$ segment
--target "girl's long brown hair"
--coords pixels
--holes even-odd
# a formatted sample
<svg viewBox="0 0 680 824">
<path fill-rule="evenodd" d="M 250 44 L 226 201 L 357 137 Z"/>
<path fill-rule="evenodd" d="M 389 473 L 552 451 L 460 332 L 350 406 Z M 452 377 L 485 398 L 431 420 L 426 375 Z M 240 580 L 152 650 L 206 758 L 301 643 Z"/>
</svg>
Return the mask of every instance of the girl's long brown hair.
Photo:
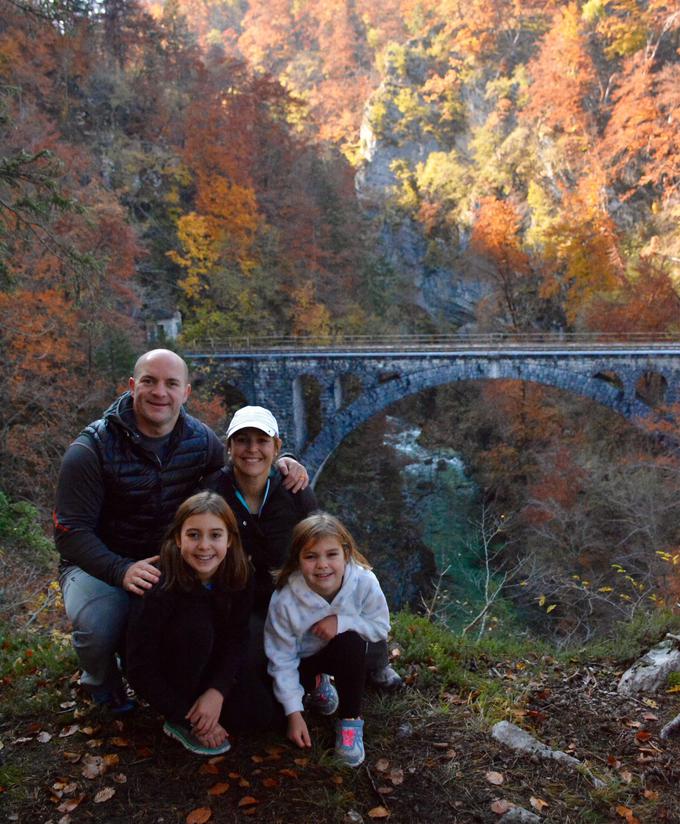
<svg viewBox="0 0 680 824">
<path fill-rule="evenodd" d="M 160 556 L 160 564 L 164 579 L 163 587 L 167 589 L 180 589 L 189 591 L 196 587 L 197 578 L 194 571 L 182 559 L 179 545 L 183 523 L 192 516 L 207 513 L 215 515 L 223 521 L 227 530 L 229 545 L 226 555 L 216 571 L 214 580 L 219 587 L 239 590 L 245 587 L 250 575 L 250 564 L 243 550 L 235 515 L 223 497 L 213 492 L 205 491 L 196 494 L 185 500 L 179 507 L 169 528 L 162 546 Z"/>
<path fill-rule="evenodd" d="M 359 551 L 353 538 L 345 526 L 334 516 L 325 512 L 315 512 L 297 524 L 293 530 L 288 558 L 282 568 L 276 573 L 275 582 L 275 587 L 278 591 L 286 584 L 291 574 L 300 567 L 300 556 L 303 551 L 325 537 L 332 537 L 337 539 L 344 552 L 345 563 L 353 562 L 367 569 L 371 569 L 369 562 Z"/>
</svg>

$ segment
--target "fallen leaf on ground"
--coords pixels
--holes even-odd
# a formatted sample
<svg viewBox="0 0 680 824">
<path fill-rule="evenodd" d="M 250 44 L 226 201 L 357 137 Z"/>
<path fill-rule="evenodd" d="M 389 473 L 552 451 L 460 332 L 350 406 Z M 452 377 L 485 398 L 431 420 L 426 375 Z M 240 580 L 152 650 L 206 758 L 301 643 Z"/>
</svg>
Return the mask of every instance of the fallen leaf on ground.
<svg viewBox="0 0 680 824">
<path fill-rule="evenodd" d="M 618 805 L 616 808 L 617 815 L 624 819 L 628 824 L 639 824 L 639 820 L 635 816 L 632 810 L 628 807 L 624 805 Z"/>
<path fill-rule="evenodd" d="M 253 763 L 263 763 L 266 759 L 262 756 L 258 755 L 255 755 L 251 756 L 251 761 L 253 761 Z"/>
<path fill-rule="evenodd" d="M 504 783 L 504 777 L 501 773 L 494 771 L 488 771 L 485 775 L 486 781 L 494 785 L 500 785 Z"/>
<path fill-rule="evenodd" d="M 515 806 L 513 803 L 504 799 L 496 799 L 490 806 L 491 811 L 498 815 L 503 815 Z"/>
<path fill-rule="evenodd" d="M 58 805 L 56 809 L 60 812 L 69 813 L 76 809 L 86 796 L 82 795 L 71 799 L 65 799 L 62 803 Z"/>
<path fill-rule="evenodd" d="M 339 775 L 335 775 L 331 777 L 332 784 L 333 783 L 337 785 L 341 785 L 343 782 L 343 777 Z"/>
<path fill-rule="evenodd" d="M 209 759 L 207 763 L 216 765 L 217 764 L 221 763 L 226 760 L 226 756 L 222 755 L 218 755 L 220 756 L 215 756 Z"/>
<path fill-rule="evenodd" d="M 205 824 L 205 822 L 209 821 L 212 816 L 212 810 L 208 806 L 195 809 L 188 814 L 186 820 L 186 824 Z"/>
<path fill-rule="evenodd" d="M 251 786 L 249 781 L 245 778 L 241 778 L 238 783 L 241 788 L 246 788 Z"/>
<path fill-rule="evenodd" d="M 82 760 L 83 767 L 81 773 L 85 778 L 91 780 L 104 774 L 106 767 L 102 757 L 86 754 Z"/>
<path fill-rule="evenodd" d="M 106 787 L 101 790 L 97 792 L 93 799 L 94 803 L 102 803 L 109 800 L 116 792 L 115 788 L 111 787 Z"/>
<path fill-rule="evenodd" d="M 222 795 L 228 791 L 230 787 L 229 783 L 225 782 L 219 782 L 208 789 L 208 794 L 214 796 L 218 796 Z"/>
<path fill-rule="evenodd" d="M 79 761 L 82 757 L 80 753 L 69 751 L 63 751 L 62 756 L 70 763 L 75 763 Z"/>
<path fill-rule="evenodd" d="M 102 747 L 104 743 L 104 739 L 100 738 L 92 738 L 85 743 L 85 746 L 91 749 L 96 749 Z"/>
<path fill-rule="evenodd" d="M 217 765 L 206 762 L 199 768 L 199 773 L 204 774 L 215 775 L 219 774 L 219 769 Z"/>
<path fill-rule="evenodd" d="M 75 701 L 65 701 L 67 702 L 63 702 L 59 705 L 61 709 L 70 709 L 77 705 Z"/>
<path fill-rule="evenodd" d="M 295 770 L 288 768 L 279 769 L 279 773 L 284 776 L 291 778 L 296 779 L 298 778 L 298 774 Z"/>
<path fill-rule="evenodd" d="M 120 761 L 120 757 L 114 753 L 112 754 L 105 754 L 103 757 L 103 762 L 107 768 L 118 765 Z"/>
<path fill-rule="evenodd" d="M 117 774 L 112 775 L 112 780 L 117 783 L 119 784 L 123 784 L 127 782 L 127 777 L 125 774 L 121 773 L 117 773 Z"/>
<path fill-rule="evenodd" d="M 630 784 L 633 778 L 633 773 L 628 770 L 623 770 L 619 773 L 621 778 L 626 784 Z"/>
<path fill-rule="evenodd" d="M 305 767 L 309 764 L 309 759 L 307 758 L 297 758 L 293 760 L 295 764 L 300 767 Z"/>
<path fill-rule="evenodd" d="M 89 725 L 82 727 L 82 733 L 88 736 L 92 736 L 99 731 L 100 727 L 99 725 L 95 726 Z"/>
<path fill-rule="evenodd" d="M 375 765 L 375 769 L 379 772 L 385 772 L 389 767 L 389 760 L 385 758 L 381 758 L 376 761 Z"/>
<path fill-rule="evenodd" d="M 37 741 L 41 743 L 46 743 L 50 741 L 52 737 L 52 735 L 45 731 L 43 731 L 39 733 L 37 737 Z"/>
<path fill-rule="evenodd" d="M 136 753 L 139 758 L 150 758 L 153 754 L 153 750 L 147 746 L 137 747 Z"/>
<path fill-rule="evenodd" d="M 436 749 L 441 750 L 446 750 L 450 747 L 450 743 L 448 742 L 433 742 L 432 746 Z"/>
<path fill-rule="evenodd" d="M 530 799 L 530 805 L 540 813 L 544 808 L 548 806 L 548 802 L 542 799 L 537 797 L 531 796 Z"/>
<path fill-rule="evenodd" d="M 395 785 L 399 785 L 403 783 L 404 779 L 404 774 L 402 768 L 393 768 L 389 774 L 389 780 Z"/>
<path fill-rule="evenodd" d="M 394 792 L 394 788 L 393 787 L 385 786 L 380 786 L 377 791 L 381 795 L 388 795 Z"/>
<path fill-rule="evenodd" d="M 374 819 L 387 818 L 390 814 L 388 810 L 383 806 L 377 806 L 368 811 L 368 816 Z"/>
<path fill-rule="evenodd" d="M 279 756 L 285 751 L 285 747 L 275 745 L 265 747 L 265 751 L 271 756 Z"/>
<path fill-rule="evenodd" d="M 255 805 L 259 803 L 257 799 L 252 796 L 244 796 L 238 803 L 239 808 Z"/>
<path fill-rule="evenodd" d="M 637 732 L 635 736 L 636 741 L 640 742 L 644 742 L 648 741 L 651 737 L 651 733 L 647 731 L 642 730 Z"/>
<path fill-rule="evenodd" d="M 660 794 L 656 791 L 654 791 L 647 789 L 646 788 L 643 792 L 644 797 L 649 800 L 658 800 Z"/>
<path fill-rule="evenodd" d="M 129 747 L 129 740 L 125 738 L 121 737 L 114 737 L 110 740 L 112 745 L 120 748 L 125 748 Z"/>
<path fill-rule="evenodd" d="M 280 785 L 277 779 L 271 777 L 263 779 L 262 783 L 265 788 L 274 788 Z"/>
</svg>

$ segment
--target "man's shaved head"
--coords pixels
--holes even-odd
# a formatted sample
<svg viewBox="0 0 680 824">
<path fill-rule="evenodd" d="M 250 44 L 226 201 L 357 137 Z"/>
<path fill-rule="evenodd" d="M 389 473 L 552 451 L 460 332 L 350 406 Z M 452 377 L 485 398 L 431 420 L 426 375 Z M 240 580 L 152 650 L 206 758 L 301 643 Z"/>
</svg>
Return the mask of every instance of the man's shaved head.
<svg viewBox="0 0 680 824">
<path fill-rule="evenodd" d="M 178 355 L 170 350 L 164 349 L 155 349 L 142 354 L 138 359 L 135 364 L 133 372 L 133 378 L 137 381 L 147 365 L 155 359 L 168 359 L 166 363 L 173 360 L 182 366 L 184 380 L 185 384 L 189 382 L 189 371 L 186 362 Z"/>
</svg>

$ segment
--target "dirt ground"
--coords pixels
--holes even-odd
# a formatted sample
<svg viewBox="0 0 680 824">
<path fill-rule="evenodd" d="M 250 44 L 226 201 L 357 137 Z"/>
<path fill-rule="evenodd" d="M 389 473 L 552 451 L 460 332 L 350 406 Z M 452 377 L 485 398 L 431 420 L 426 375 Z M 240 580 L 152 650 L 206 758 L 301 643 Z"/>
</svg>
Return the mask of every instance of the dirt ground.
<svg viewBox="0 0 680 824">
<path fill-rule="evenodd" d="M 523 807 L 547 822 L 680 822 L 680 737 L 668 743 L 658 738 L 660 727 L 680 710 L 678 695 L 668 694 L 627 701 L 615 694 L 619 672 L 605 664 L 564 666 L 546 658 L 537 674 L 525 679 L 523 661 L 498 663 L 487 673 L 512 695 L 523 697 L 508 708 L 507 717 L 550 746 L 563 750 L 583 762 L 587 769 L 575 772 L 557 764 L 517 755 L 492 739 L 489 731 L 498 717 L 489 717 L 474 696 L 420 691 L 415 673 L 411 685 L 392 695 L 368 694 L 365 706 L 367 762 L 355 771 L 336 764 L 330 754 L 332 735 L 329 719 L 313 719 L 314 747 L 310 752 L 294 749 L 280 735 L 234 739 L 231 751 L 217 760 L 193 756 L 162 734 L 160 721 L 147 707 L 119 720 L 88 704 L 68 677 L 63 680 L 62 700 L 50 715 L 4 720 L 0 725 L 5 784 L 0 793 L 0 818 L 23 824 L 75 824 L 92 821 L 108 824 L 167 824 L 253 820 L 273 824 L 368 821 L 469 823 L 498 821 L 511 804 Z M 602 788 L 594 786 L 593 775 L 605 782 Z"/>
</svg>

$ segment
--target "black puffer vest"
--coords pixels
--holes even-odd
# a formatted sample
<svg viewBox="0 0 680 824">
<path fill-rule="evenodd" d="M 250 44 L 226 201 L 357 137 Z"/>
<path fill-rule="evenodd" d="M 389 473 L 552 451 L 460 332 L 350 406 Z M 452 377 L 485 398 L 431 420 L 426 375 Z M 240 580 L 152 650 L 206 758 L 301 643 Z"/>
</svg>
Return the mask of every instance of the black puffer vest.
<svg viewBox="0 0 680 824">
<path fill-rule="evenodd" d="M 210 431 L 204 424 L 182 411 L 170 439 L 165 464 L 161 465 L 156 455 L 143 447 L 134 420 L 131 395 L 125 393 L 113 403 L 101 419 L 87 426 L 82 433 L 90 438 L 99 455 L 106 493 L 97 530 L 98 537 L 115 553 L 137 560 L 157 554 L 166 530 L 179 504 L 199 489 L 210 455 Z"/>
</svg>

